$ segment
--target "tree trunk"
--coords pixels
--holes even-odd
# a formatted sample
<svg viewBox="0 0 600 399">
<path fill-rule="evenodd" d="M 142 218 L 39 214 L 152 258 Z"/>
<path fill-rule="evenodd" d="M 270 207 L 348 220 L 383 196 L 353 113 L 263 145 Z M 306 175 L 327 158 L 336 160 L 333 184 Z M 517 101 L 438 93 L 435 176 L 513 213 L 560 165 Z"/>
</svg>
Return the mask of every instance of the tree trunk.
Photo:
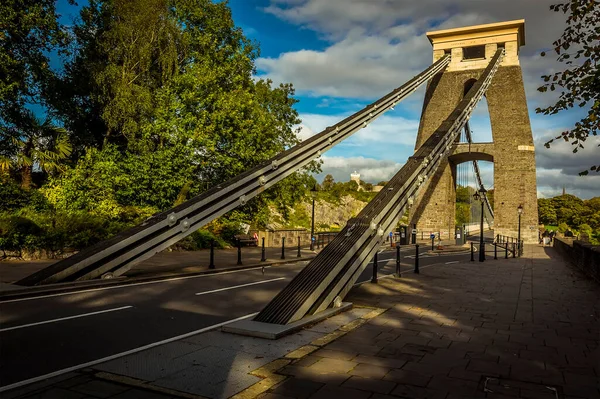
<svg viewBox="0 0 600 399">
<path fill-rule="evenodd" d="M 21 171 L 21 185 L 22 189 L 27 190 L 31 189 L 32 177 L 32 166 L 22 166 Z"/>
<path fill-rule="evenodd" d="M 21 186 L 24 190 L 28 190 L 31 188 L 32 178 L 32 174 L 33 162 L 30 161 L 31 165 L 23 165 L 21 168 Z M 23 155 L 25 160 L 31 160 L 31 157 L 33 149 L 33 143 L 31 138 L 28 139 L 23 150 Z"/>
</svg>

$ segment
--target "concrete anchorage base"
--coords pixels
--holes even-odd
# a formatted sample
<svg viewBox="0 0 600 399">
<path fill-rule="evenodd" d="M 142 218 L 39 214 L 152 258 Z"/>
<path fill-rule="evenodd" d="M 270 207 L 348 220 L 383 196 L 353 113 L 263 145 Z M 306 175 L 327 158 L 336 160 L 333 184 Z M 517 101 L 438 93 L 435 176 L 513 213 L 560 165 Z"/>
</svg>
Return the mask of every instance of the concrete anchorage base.
<svg viewBox="0 0 600 399">
<path fill-rule="evenodd" d="M 252 320 L 242 320 L 222 326 L 222 331 L 235 334 L 254 337 L 270 339 L 275 340 L 300 330 L 305 327 L 316 323 L 345 311 L 352 309 L 352 303 L 347 302 L 343 302 L 339 308 L 329 308 L 324 311 L 306 317 L 293 323 L 284 325 L 267 323 L 260 322 Z"/>
</svg>

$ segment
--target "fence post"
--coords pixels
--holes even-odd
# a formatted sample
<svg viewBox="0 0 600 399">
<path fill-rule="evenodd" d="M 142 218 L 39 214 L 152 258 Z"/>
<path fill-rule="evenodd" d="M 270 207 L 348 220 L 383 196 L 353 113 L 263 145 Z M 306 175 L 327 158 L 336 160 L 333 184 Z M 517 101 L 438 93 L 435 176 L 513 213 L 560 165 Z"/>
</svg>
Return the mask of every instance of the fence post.
<svg viewBox="0 0 600 399">
<path fill-rule="evenodd" d="M 401 263 L 400 258 L 400 247 L 399 242 L 396 246 L 396 277 L 401 277 L 401 273 L 400 266 Z"/>
<path fill-rule="evenodd" d="M 485 247 L 485 242 L 482 243 L 482 248 L 480 250 L 482 251 L 482 255 L 481 258 L 484 262 L 486 260 Z"/>
<path fill-rule="evenodd" d="M 515 244 L 513 241 L 512 246 L 512 252 L 513 256 L 511 257 L 516 258 L 516 251 Z"/>
<path fill-rule="evenodd" d="M 415 247 L 416 252 L 415 255 L 415 265 L 414 272 L 415 274 L 419 274 L 419 244 L 416 244 Z"/>
<path fill-rule="evenodd" d="M 214 259 L 214 240 L 211 240 L 210 245 L 210 258 L 209 269 L 213 269 L 215 268 Z"/>
<path fill-rule="evenodd" d="M 494 258 L 495 260 L 499 259 L 497 257 L 497 244 L 498 243 L 494 244 Z"/>
<path fill-rule="evenodd" d="M 508 243 L 505 243 L 505 259 L 508 259 Z"/>
<path fill-rule="evenodd" d="M 267 261 L 266 260 L 265 241 L 265 237 L 263 237 L 262 240 L 261 258 L 261 262 Z"/>
<path fill-rule="evenodd" d="M 237 265 L 242 265 L 241 250 L 241 241 L 239 238 L 237 241 L 237 249 L 238 247 L 237 256 Z"/>
<path fill-rule="evenodd" d="M 285 259 L 285 237 L 282 237 L 282 246 L 281 259 Z"/>
<path fill-rule="evenodd" d="M 301 256 L 301 240 L 299 235 L 298 238 L 297 253 L 297 257 L 300 258 Z"/>
<path fill-rule="evenodd" d="M 470 261 L 474 261 L 474 244 L 473 242 L 469 243 L 471 244 L 470 249 L 471 249 L 470 254 L 471 252 L 471 257 Z"/>
<path fill-rule="evenodd" d="M 377 277 L 378 269 L 378 254 L 377 249 L 374 255 L 373 263 L 372 278 L 371 283 L 375 283 L 375 285 L 378 281 L 378 275 Z"/>
</svg>

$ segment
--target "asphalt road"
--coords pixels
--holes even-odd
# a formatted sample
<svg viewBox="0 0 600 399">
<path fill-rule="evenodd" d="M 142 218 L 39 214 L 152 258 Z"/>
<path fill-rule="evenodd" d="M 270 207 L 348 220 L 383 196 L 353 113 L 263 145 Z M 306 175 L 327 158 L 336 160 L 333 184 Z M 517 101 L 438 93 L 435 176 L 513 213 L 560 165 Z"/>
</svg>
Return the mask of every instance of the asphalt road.
<svg viewBox="0 0 600 399">
<path fill-rule="evenodd" d="M 260 268 L 206 275 L 165 279 L 165 280 L 102 288 L 0 302 L 0 392 L 12 386 L 33 382 L 39 377 L 77 366 L 86 367 L 93 362 L 189 333 L 200 332 L 219 324 L 239 318 L 247 317 L 260 310 L 304 267 L 303 263 L 264 268 L 264 273 Z M 445 265 L 468 259 L 468 254 L 449 254 L 440 256 L 420 256 L 420 268 L 436 264 Z M 379 255 L 379 276 L 393 274 L 395 269 L 395 252 L 384 252 Z M 414 247 L 407 247 L 402 253 L 402 273 L 412 272 L 414 261 Z M 371 263 L 359 278 L 359 282 L 370 281 L 372 273 Z M 430 248 L 423 245 L 420 250 L 426 251 Z"/>
</svg>

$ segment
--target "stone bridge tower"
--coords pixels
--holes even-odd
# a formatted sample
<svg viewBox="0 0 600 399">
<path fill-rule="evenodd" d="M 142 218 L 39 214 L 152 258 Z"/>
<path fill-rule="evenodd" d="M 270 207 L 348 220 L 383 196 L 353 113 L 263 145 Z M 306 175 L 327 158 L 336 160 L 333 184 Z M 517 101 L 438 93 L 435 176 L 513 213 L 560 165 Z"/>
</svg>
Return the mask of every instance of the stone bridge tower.
<svg viewBox="0 0 600 399">
<path fill-rule="evenodd" d="M 473 83 L 481 74 L 496 50 L 502 46 L 505 50 L 505 56 L 486 94 L 492 131 L 493 143 L 457 144 L 455 151 L 440 167 L 421 192 L 411 211 L 410 220 L 422 232 L 441 232 L 442 238 L 453 238 L 455 223 L 456 180 L 456 164 L 474 160 L 492 161 L 494 165 L 494 233 L 516 237 L 518 226 L 518 206 L 523 205 L 521 221 L 521 236 L 527 243 L 538 242 L 538 220 L 536 178 L 534 146 L 519 59 L 519 48 L 524 45 L 524 20 L 512 21 L 430 32 L 426 34 L 432 44 L 434 62 L 445 54 L 451 53 L 451 62 L 445 71 L 437 75 L 428 83 L 416 142 L 416 149 L 432 134 L 454 109 Z"/>
</svg>

